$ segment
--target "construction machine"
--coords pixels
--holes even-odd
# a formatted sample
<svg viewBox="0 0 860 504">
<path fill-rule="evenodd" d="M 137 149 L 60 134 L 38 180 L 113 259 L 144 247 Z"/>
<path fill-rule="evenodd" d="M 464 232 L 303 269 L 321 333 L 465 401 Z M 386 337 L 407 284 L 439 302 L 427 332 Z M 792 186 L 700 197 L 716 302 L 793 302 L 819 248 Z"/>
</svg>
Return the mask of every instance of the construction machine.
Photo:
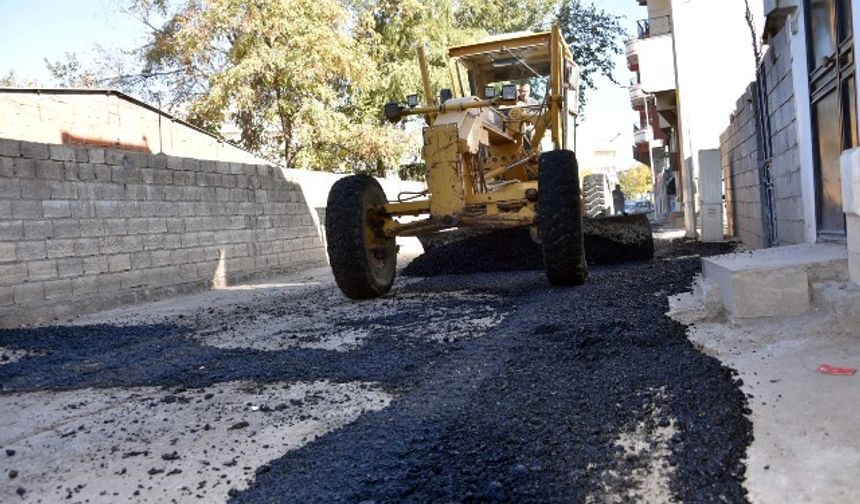
<svg viewBox="0 0 860 504">
<path fill-rule="evenodd" d="M 398 236 L 420 236 L 452 228 L 502 229 L 507 228 L 530 228 L 533 239 L 541 245 L 546 276 L 551 285 L 579 285 L 587 279 L 587 266 L 585 261 L 579 175 L 575 152 L 575 121 L 579 107 L 579 69 L 557 25 L 542 33 L 516 33 L 492 37 L 476 43 L 448 48 L 450 87 L 433 93 L 423 46 L 417 49 L 424 96 L 409 95 L 404 102 L 386 103 L 383 114 L 392 124 L 416 115 L 424 118 L 422 158 L 426 164 L 426 192 L 403 195 L 390 202 L 376 179 L 360 174 L 343 177 L 332 188 L 328 198 L 325 223 L 329 259 L 338 287 L 351 299 L 375 298 L 389 291 L 395 275 Z M 544 95 L 539 100 L 518 98 L 518 87 L 527 82 Z"/>
</svg>

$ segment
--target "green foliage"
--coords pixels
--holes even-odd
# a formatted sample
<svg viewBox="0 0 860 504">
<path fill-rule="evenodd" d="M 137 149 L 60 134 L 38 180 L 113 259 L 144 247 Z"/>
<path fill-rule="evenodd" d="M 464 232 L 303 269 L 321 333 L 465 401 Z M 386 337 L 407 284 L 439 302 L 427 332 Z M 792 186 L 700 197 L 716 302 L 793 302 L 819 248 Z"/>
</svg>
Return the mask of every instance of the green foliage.
<svg viewBox="0 0 860 504">
<path fill-rule="evenodd" d="M 46 57 L 43 60 L 56 85 L 63 87 L 77 87 L 81 88 L 98 87 L 99 80 L 91 70 L 83 69 L 76 53 L 64 52 L 65 60 L 59 60 L 52 63 Z"/>
<path fill-rule="evenodd" d="M 653 185 L 651 168 L 644 164 L 640 163 L 630 169 L 619 173 L 618 176 L 620 185 L 622 190 L 628 199 L 635 199 L 642 198 L 653 190 Z"/>
<path fill-rule="evenodd" d="M 594 73 L 609 75 L 612 69 L 611 55 L 617 53 L 618 19 L 578 0 L 561 3 L 556 0 L 527 0 L 515 3 L 501 0 L 262 0 L 131 0 L 131 12 L 152 29 L 148 44 L 136 53 L 140 68 L 133 73 L 120 68 L 113 72 L 123 87 L 178 114 L 202 128 L 217 134 L 226 129 L 239 130 L 239 145 L 295 167 L 340 171 L 383 172 L 418 152 L 417 128 L 383 124 L 380 111 L 385 102 L 399 100 L 422 89 L 415 48 L 419 43 L 426 46 L 433 90 L 451 86 L 446 51 L 449 46 L 469 43 L 489 34 L 548 28 L 557 16 L 582 68 L 584 87 L 592 86 Z M 82 73 L 69 57 L 67 63 L 48 64 L 57 79 Z M 401 171 L 413 178 L 422 168 L 417 164 Z"/>
<path fill-rule="evenodd" d="M 601 75 L 618 85 L 612 74 L 615 66 L 611 56 L 622 54 L 622 42 L 627 34 L 620 23 L 622 17 L 613 15 L 591 3 L 586 4 L 581 0 L 568 0 L 562 3 L 558 12 L 557 21 L 566 39 L 569 43 L 574 59 L 580 67 L 581 83 L 581 104 L 586 104 L 587 90 L 595 88 L 595 76 Z"/>
</svg>

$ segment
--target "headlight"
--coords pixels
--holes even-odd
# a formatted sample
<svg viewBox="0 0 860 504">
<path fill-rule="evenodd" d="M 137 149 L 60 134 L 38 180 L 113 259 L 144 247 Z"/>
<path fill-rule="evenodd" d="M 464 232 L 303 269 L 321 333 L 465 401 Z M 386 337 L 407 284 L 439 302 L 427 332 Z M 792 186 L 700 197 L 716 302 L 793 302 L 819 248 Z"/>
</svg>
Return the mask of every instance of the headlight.
<svg viewBox="0 0 860 504">
<path fill-rule="evenodd" d="M 410 108 L 414 108 L 418 106 L 419 104 L 419 98 L 417 94 L 411 94 L 413 95 L 408 95 L 406 99 L 407 103 L 407 104 Z"/>
<path fill-rule="evenodd" d="M 502 87 L 502 99 L 508 101 L 516 100 L 517 96 L 517 84 L 507 84 Z"/>
<path fill-rule="evenodd" d="M 484 98 L 487 99 L 492 99 L 496 97 L 496 88 L 493 86 L 486 86 L 484 89 Z"/>
<path fill-rule="evenodd" d="M 384 105 L 383 112 L 385 117 L 389 122 L 394 123 L 399 122 L 402 118 L 402 110 L 401 106 L 397 103 L 393 102 L 389 102 Z"/>
</svg>

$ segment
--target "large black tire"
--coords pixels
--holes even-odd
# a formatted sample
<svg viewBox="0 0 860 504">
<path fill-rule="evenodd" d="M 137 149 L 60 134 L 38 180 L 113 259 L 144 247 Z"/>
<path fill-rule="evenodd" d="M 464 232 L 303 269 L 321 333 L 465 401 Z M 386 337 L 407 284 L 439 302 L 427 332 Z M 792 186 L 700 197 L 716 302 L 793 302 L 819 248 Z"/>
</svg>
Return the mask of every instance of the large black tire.
<svg viewBox="0 0 860 504">
<path fill-rule="evenodd" d="M 562 286 L 583 284 L 587 277 L 587 268 L 585 258 L 579 182 L 577 161 L 573 152 L 568 150 L 555 150 L 541 154 L 539 162 L 539 181 L 538 204 L 539 231 L 546 275 L 550 284 Z"/>
<path fill-rule="evenodd" d="M 383 217 L 381 213 L 387 201 L 383 189 L 374 178 L 364 175 L 352 175 L 336 181 L 328 195 L 325 222 L 328 256 L 337 285 L 348 298 L 355 299 L 369 299 L 385 294 L 390 290 L 395 274 L 397 249 L 394 237 L 386 238 L 382 235 Z"/>
</svg>

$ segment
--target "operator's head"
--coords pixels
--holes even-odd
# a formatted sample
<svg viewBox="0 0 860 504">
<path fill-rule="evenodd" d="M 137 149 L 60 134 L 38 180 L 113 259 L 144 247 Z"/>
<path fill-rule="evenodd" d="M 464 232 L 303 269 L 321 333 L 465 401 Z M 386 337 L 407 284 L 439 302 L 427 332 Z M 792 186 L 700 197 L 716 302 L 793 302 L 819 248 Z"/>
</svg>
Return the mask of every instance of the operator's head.
<svg viewBox="0 0 860 504">
<path fill-rule="evenodd" d="M 521 84 L 518 89 L 518 94 L 517 101 L 527 101 L 530 96 L 530 84 L 526 82 Z"/>
</svg>

